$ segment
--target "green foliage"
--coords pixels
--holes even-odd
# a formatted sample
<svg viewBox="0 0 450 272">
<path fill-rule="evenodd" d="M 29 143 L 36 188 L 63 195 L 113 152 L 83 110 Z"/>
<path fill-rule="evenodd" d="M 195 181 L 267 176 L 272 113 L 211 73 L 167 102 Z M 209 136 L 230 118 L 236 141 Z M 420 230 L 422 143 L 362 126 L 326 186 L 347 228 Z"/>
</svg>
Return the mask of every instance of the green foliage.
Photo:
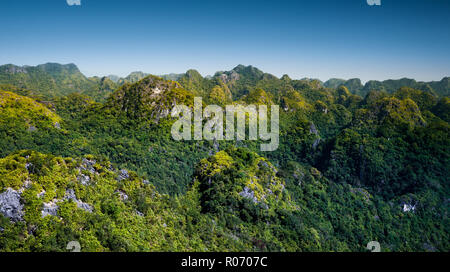
<svg viewBox="0 0 450 272">
<path fill-rule="evenodd" d="M 450 168 L 449 97 L 441 97 L 448 88 L 448 78 L 438 82 L 423 83 L 406 79 L 382 82 L 372 81 L 363 86 L 359 80 L 333 80 L 325 83 L 312 79 L 293 80 L 286 75 L 280 79 L 250 66 L 239 66 L 228 72 L 219 72 L 212 77 L 204 78 L 195 70 L 162 78 L 135 72 L 126 79 L 112 78 L 83 78 L 76 67 L 49 64 L 36 67 L 1 66 L 0 72 L 0 123 L 0 195 L 9 188 L 20 193 L 24 220 L 12 221 L 0 214 L 0 251 L 64 251 L 68 241 L 80 241 L 83 251 L 364 251 L 368 241 L 379 240 L 383 251 L 448 251 L 450 247 L 448 213 L 449 187 L 447 173 Z M 275 152 L 260 152 L 260 141 L 174 141 L 169 133 L 174 120 L 168 116 L 174 104 L 193 105 L 193 97 L 199 95 L 208 103 L 223 105 L 230 103 L 280 105 L 280 146 Z M 57 215 L 42 216 L 44 203 L 58 205 Z M 72 190 L 76 200 L 66 197 Z"/>
</svg>

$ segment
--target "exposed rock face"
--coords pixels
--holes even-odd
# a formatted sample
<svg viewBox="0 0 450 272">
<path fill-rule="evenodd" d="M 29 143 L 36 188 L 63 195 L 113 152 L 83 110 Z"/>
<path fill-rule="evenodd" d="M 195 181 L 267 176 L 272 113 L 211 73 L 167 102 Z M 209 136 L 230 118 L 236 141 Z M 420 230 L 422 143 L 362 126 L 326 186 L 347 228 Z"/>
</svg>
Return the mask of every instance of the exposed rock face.
<svg viewBox="0 0 450 272">
<path fill-rule="evenodd" d="M 264 170 L 264 168 L 269 169 L 274 172 L 275 175 L 278 171 L 273 165 L 269 165 L 266 161 L 262 160 L 258 163 L 259 168 L 263 168 Z"/>
<path fill-rule="evenodd" d="M 59 201 L 57 200 L 53 200 L 53 201 L 46 203 L 43 204 L 43 207 L 41 213 L 41 217 L 52 216 L 57 216 L 57 214 L 59 207 L 57 204 Z"/>
<path fill-rule="evenodd" d="M 86 186 L 91 184 L 91 180 L 90 176 L 80 173 L 83 171 L 87 171 L 91 173 L 92 174 L 98 174 L 97 170 L 93 167 L 96 163 L 96 161 L 85 158 L 84 157 L 81 164 L 78 168 L 80 175 L 77 176 L 77 181 Z"/>
<path fill-rule="evenodd" d="M 403 206 L 402 210 L 404 211 L 402 212 L 414 212 L 416 207 L 414 206 L 416 205 L 408 204 L 404 203 Z"/>
<path fill-rule="evenodd" d="M 118 193 L 121 200 L 124 201 L 128 200 L 129 198 L 129 197 L 125 192 L 118 190 L 115 192 Z"/>
<path fill-rule="evenodd" d="M 26 69 L 26 67 L 22 67 L 13 65 L 6 65 L 6 67 L 5 72 L 11 74 L 17 74 L 22 73 L 26 74 L 29 72 Z"/>
<path fill-rule="evenodd" d="M 94 166 L 96 162 L 95 160 L 89 160 L 85 158 L 83 158 L 82 163 L 80 166 L 80 170 L 86 170 L 92 173 L 92 174 L 96 173 Z"/>
<path fill-rule="evenodd" d="M 227 83 L 236 81 L 240 79 L 240 75 L 235 71 L 231 71 L 228 75 L 224 73 L 219 75 L 219 77 L 225 84 Z"/>
<path fill-rule="evenodd" d="M 68 189 L 67 191 L 66 189 L 66 194 L 64 198 L 66 200 L 70 200 L 74 201 L 77 205 L 77 207 L 85 210 L 89 212 L 92 212 L 93 210 L 92 206 L 77 199 L 75 193 L 73 189 Z"/>
<path fill-rule="evenodd" d="M 310 128 L 310 133 L 313 134 L 318 135 L 318 131 L 315 125 L 313 124 L 315 123 L 311 123 Z"/>
<path fill-rule="evenodd" d="M 61 202 L 65 200 L 70 200 L 74 201 L 77 205 L 77 207 L 86 211 L 91 212 L 93 211 L 93 207 L 90 205 L 81 201 L 81 200 L 77 199 L 75 193 L 73 189 L 68 189 L 63 200 L 54 199 L 50 202 L 46 203 L 43 204 L 43 207 L 41 213 L 42 217 L 51 216 L 57 216 L 57 213 L 60 207 L 56 204 L 60 202 Z"/>
<path fill-rule="evenodd" d="M 312 148 L 315 149 L 316 149 L 319 144 L 321 140 L 317 129 L 314 123 L 311 123 L 310 128 L 310 134 L 315 134 L 313 135 L 317 136 L 317 139 L 315 139 L 312 145 Z"/>
<path fill-rule="evenodd" d="M 315 149 L 316 149 L 320 142 L 321 141 L 319 137 L 317 140 L 316 138 L 312 145 L 312 148 Z"/>
<path fill-rule="evenodd" d="M 43 190 L 41 192 L 37 194 L 37 197 L 40 198 L 44 197 L 46 192 L 47 191 Z"/>
<path fill-rule="evenodd" d="M 28 179 L 26 179 L 23 184 L 21 188 L 18 191 L 19 194 L 21 194 L 27 189 L 31 187 L 32 181 Z"/>
<path fill-rule="evenodd" d="M 144 217 L 144 214 L 141 212 L 137 210 L 135 211 L 138 216 L 143 217 Z"/>
<path fill-rule="evenodd" d="M 86 186 L 89 185 L 90 181 L 90 177 L 86 175 L 82 174 L 81 175 L 77 177 L 77 179 L 81 184 Z"/>
<path fill-rule="evenodd" d="M 254 191 L 252 191 L 249 187 L 245 186 L 247 187 L 244 187 L 243 191 L 238 194 L 245 198 L 252 200 L 254 203 L 258 203 L 258 200 L 256 196 L 255 195 Z"/>
<path fill-rule="evenodd" d="M 23 216 L 23 206 L 21 203 L 21 194 L 17 191 L 14 190 L 10 188 L 9 187 L 6 191 L 0 194 L 0 213 L 2 213 L 5 217 L 9 218 L 13 221 L 18 222 L 16 221 L 21 221 Z"/>
<path fill-rule="evenodd" d="M 121 169 L 117 178 L 118 181 L 121 181 L 129 178 L 129 174 L 127 170 L 122 169 L 122 171 Z"/>
<path fill-rule="evenodd" d="M 158 123 L 161 118 L 165 118 L 170 114 L 170 110 L 176 105 L 181 104 L 192 104 L 193 100 L 193 94 L 185 90 L 176 81 L 168 81 L 155 76 L 148 76 L 134 84 L 126 84 L 114 92 L 110 97 L 106 105 L 107 107 L 114 108 L 118 114 L 126 115 L 129 118 L 142 118 Z"/>
</svg>

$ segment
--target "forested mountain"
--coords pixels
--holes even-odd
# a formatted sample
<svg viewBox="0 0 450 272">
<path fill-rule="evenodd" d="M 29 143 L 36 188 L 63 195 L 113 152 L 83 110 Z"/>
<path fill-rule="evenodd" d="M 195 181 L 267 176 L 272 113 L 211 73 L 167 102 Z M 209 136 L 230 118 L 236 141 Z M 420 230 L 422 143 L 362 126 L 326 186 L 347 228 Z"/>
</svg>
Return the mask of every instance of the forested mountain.
<svg viewBox="0 0 450 272">
<path fill-rule="evenodd" d="M 68 241 L 79 241 L 83 251 L 365 251 L 368 241 L 380 241 L 382 251 L 450 251 L 450 223 L 448 218 L 450 194 L 448 174 L 450 167 L 450 105 L 448 77 L 439 82 L 422 83 L 407 79 L 368 82 L 363 86 L 359 79 L 347 80 L 333 79 L 323 83 L 315 79 L 295 80 L 286 75 L 279 78 L 251 66 L 240 65 L 230 71 L 218 72 L 213 77 L 204 77 L 196 70 L 159 77 L 136 72 L 124 80 L 114 76 L 85 78 L 74 65 L 48 64 L 36 67 L 0 66 L 0 251 L 65 251 Z M 173 106 L 181 104 L 192 106 L 194 96 L 202 96 L 204 104 L 275 104 L 280 105 L 280 148 L 272 152 L 260 152 L 260 141 L 174 141 L 170 131 L 174 120 L 169 114 Z"/>
<path fill-rule="evenodd" d="M 28 89 L 33 91 L 37 91 L 43 96 L 47 98 L 56 96 L 65 95 L 74 92 L 79 92 L 88 90 L 94 87 L 94 83 L 84 76 L 74 64 L 63 65 L 54 63 L 49 63 L 36 66 L 25 66 L 21 67 L 9 64 L 7 65 L 0 66 L 0 84 L 10 84 L 19 88 Z"/>
<path fill-rule="evenodd" d="M 149 75 L 142 72 L 134 72 L 124 78 L 111 75 L 106 77 L 94 77 L 88 78 L 82 74 L 75 64 L 69 64 L 63 65 L 55 63 L 47 63 L 42 65 L 32 66 L 17 66 L 11 64 L 0 66 L 0 87 L 11 89 L 12 85 L 17 90 L 28 90 L 28 92 L 37 93 L 41 98 L 46 99 L 62 96 L 77 92 L 85 94 L 93 98 L 98 101 L 104 101 L 109 95 L 113 91 L 120 86 L 127 83 L 134 83 Z"/>
<path fill-rule="evenodd" d="M 365 85 L 362 84 L 360 79 L 352 79 L 348 80 L 338 79 L 331 79 L 325 82 L 323 86 L 330 88 L 336 88 L 343 85 L 349 89 L 352 93 L 364 96 L 369 92 L 373 90 L 384 91 L 389 93 L 393 93 L 401 87 L 408 87 L 420 90 L 434 94 L 440 96 L 450 96 L 450 77 L 444 77 L 441 81 L 423 82 L 418 82 L 413 79 L 404 78 L 397 80 L 390 80 L 380 81 L 372 80 L 368 81 Z"/>
</svg>

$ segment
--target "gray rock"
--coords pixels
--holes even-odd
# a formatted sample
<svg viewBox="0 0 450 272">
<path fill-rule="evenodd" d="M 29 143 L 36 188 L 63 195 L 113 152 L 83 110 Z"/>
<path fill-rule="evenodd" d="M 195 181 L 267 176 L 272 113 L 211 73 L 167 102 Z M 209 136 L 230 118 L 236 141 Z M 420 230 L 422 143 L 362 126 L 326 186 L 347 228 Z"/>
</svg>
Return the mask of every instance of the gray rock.
<svg viewBox="0 0 450 272">
<path fill-rule="evenodd" d="M 17 191 L 13 190 L 12 188 L 8 188 L 6 191 L 0 194 L 0 213 L 2 213 L 5 217 L 9 218 L 13 221 L 17 222 L 22 220 L 24 212 L 23 211 L 23 206 L 21 203 L 21 194 Z"/>
<path fill-rule="evenodd" d="M 313 124 L 315 123 L 311 123 L 310 128 L 310 134 L 313 134 L 318 135 L 318 131 L 315 125 Z"/>
<path fill-rule="evenodd" d="M 90 184 L 90 177 L 86 175 L 82 174 L 81 175 L 77 177 L 77 179 L 81 184 L 86 186 Z"/>
<path fill-rule="evenodd" d="M 275 173 L 279 172 L 278 171 L 273 165 L 269 165 L 266 161 L 261 160 L 258 164 L 259 168 L 263 168 L 270 169 Z"/>
<path fill-rule="evenodd" d="M 25 181 L 22 186 L 18 191 L 20 194 L 22 193 L 27 189 L 31 187 L 32 181 L 28 179 L 26 180 Z"/>
<path fill-rule="evenodd" d="M 59 206 L 56 204 L 61 201 L 54 199 L 53 201 L 46 203 L 43 204 L 43 207 L 41 213 L 41 217 L 52 216 L 57 216 L 57 213 L 59 209 Z"/>
<path fill-rule="evenodd" d="M 59 122 L 55 122 L 54 127 L 57 129 L 61 129 Z"/>
<path fill-rule="evenodd" d="M 124 201 L 128 200 L 129 198 L 129 197 L 125 192 L 118 190 L 115 192 L 118 193 L 121 200 Z"/>
<path fill-rule="evenodd" d="M 94 211 L 93 210 L 92 206 L 77 199 L 75 193 L 73 189 L 68 189 L 67 191 L 66 189 L 66 194 L 64 198 L 66 200 L 70 200 L 74 201 L 77 205 L 77 207 L 87 211 L 90 212 Z"/>
<path fill-rule="evenodd" d="M 136 214 L 141 217 L 145 216 L 144 215 L 144 214 L 137 210 L 136 209 Z"/>
<path fill-rule="evenodd" d="M 93 209 L 92 206 L 86 203 L 79 201 L 77 203 L 77 207 L 89 212 L 92 213 Z"/>
<path fill-rule="evenodd" d="M 403 206 L 402 211 L 405 212 L 414 212 L 416 208 L 416 205 L 404 203 Z"/>
<path fill-rule="evenodd" d="M 37 194 L 37 197 L 40 198 L 44 197 L 44 196 L 46 192 L 47 191 L 43 190 L 41 192 Z"/>
<path fill-rule="evenodd" d="M 129 178 L 129 174 L 127 170 L 123 169 L 119 171 L 119 174 L 117 178 L 118 181 L 121 181 Z"/>
<path fill-rule="evenodd" d="M 6 73 L 15 74 L 22 73 L 26 74 L 29 72 L 24 68 L 26 67 L 21 67 L 12 65 L 6 69 Z"/>
<path fill-rule="evenodd" d="M 149 180 L 144 179 L 143 182 L 144 184 L 149 185 L 150 184 Z"/>
<path fill-rule="evenodd" d="M 29 132 L 33 132 L 37 130 L 38 129 L 34 126 L 30 125 L 28 129 Z"/>
<path fill-rule="evenodd" d="M 318 139 L 317 139 L 313 142 L 312 147 L 314 149 L 316 149 L 320 142 L 321 141 L 319 137 Z"/>
<path fill-rule="evenodd" d="M 95 160 L 89 160 L 85 158 L 83 158 L 80 168 L 80 170 L 86 170 L 92 173 L 93 174 L 97 173 L 94 167 L 94 166 L 96 162 Z"/>
<path fill-rule="evenodd" d="M 26 165 L 25 166 L 28 172 L 31 172 L 33 168 L 34 167 L 32 163 L 26 163 Z"/>
<path fill-rule="evenodd" d="M 245 198 L 252 200 L 254 203 L 258 203 L 258 200 L 255 195 L 254 191 L 253 191 L 248 187 L 246 186 L 243 191 L 238 194 Z"/>
</svg>

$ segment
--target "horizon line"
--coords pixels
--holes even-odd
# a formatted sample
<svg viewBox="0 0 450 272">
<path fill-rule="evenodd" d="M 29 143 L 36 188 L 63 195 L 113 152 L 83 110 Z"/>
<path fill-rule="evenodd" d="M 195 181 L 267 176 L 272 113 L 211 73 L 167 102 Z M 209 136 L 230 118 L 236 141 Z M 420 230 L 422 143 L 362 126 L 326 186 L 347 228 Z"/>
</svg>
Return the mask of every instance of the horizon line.
<svg viewBox="0 0 450 272">
<path fill-rule="evenodd" d="M 220 72 L 228 72 L 233 70 L 239 66 L 252 67 L 257 69 L 265 74 L 268 74 L 274 76 L 279 79 L 286 75 L 292 80 L 318 80 L 322 83 L 325 83 L 330 80 L 334 79 L 347 81 L 355 79 L 360 80 L 361 84 L 364 85 L 371 81 L 375 81 L 382 82 L 390 80 L 398 80 L 407 79 L 414 80 L 419 83 L 438 82 L 450 77 L 450 75 L 444 75 L 441 79 L 425 80 L 419 80 L 413 77 L 404 76 L 398 78 L 376 79 L 370 79 L 365 81 L 358 77 L 345 78 L 337 77 L 331 77 L 326 80 L 321 79 L 316 77 L 311 77 L 305 76 L 300 78 L 296 78 L 292 77 L 288 74 L 284 74 L 280 76 L 275 74 L 264 71 L 257 67 L 253 65 L 249 65 L 239 64 L 235 65 L 232 69 L 228 70 L 218 70 L 212 74 L 203 75 L 200 71 L 194 68 L 190 68 L 184 72 L 177 72 L 161 73 L 155 74 L 146 72 L 142 70 L 136 70 L 129 72 L 125 75 L 122 75 L 111 73 L 104 74 L 100 73 L 92 74 L 94 73 L 87 72 L 83 69 L 80 69 L 79 65 L 73 62 L 63 63 L 50 61 L 33 65 L 25 64 L 21 65 L 10 63 L 0 64 L 0 68 L 2 66 L 11 65 L 24 68 L 33 67 L 49 64 L 55 64 L 63 66 L 72 65 L 76 66 L 80 73 L 87 78 L 97 77 L 100 78 L 108 77 L 112 76 L 116 76 L 120 78 L 125 78 L 133 73 L 143 73 L 147 75 L 151 75 L 160 77 L 173 74 L 177 75 L 186 74 L 188 71 L 193 70 L 199 73 L 203 78 L 212 77 L 216 74 Z"/>
</svg>

